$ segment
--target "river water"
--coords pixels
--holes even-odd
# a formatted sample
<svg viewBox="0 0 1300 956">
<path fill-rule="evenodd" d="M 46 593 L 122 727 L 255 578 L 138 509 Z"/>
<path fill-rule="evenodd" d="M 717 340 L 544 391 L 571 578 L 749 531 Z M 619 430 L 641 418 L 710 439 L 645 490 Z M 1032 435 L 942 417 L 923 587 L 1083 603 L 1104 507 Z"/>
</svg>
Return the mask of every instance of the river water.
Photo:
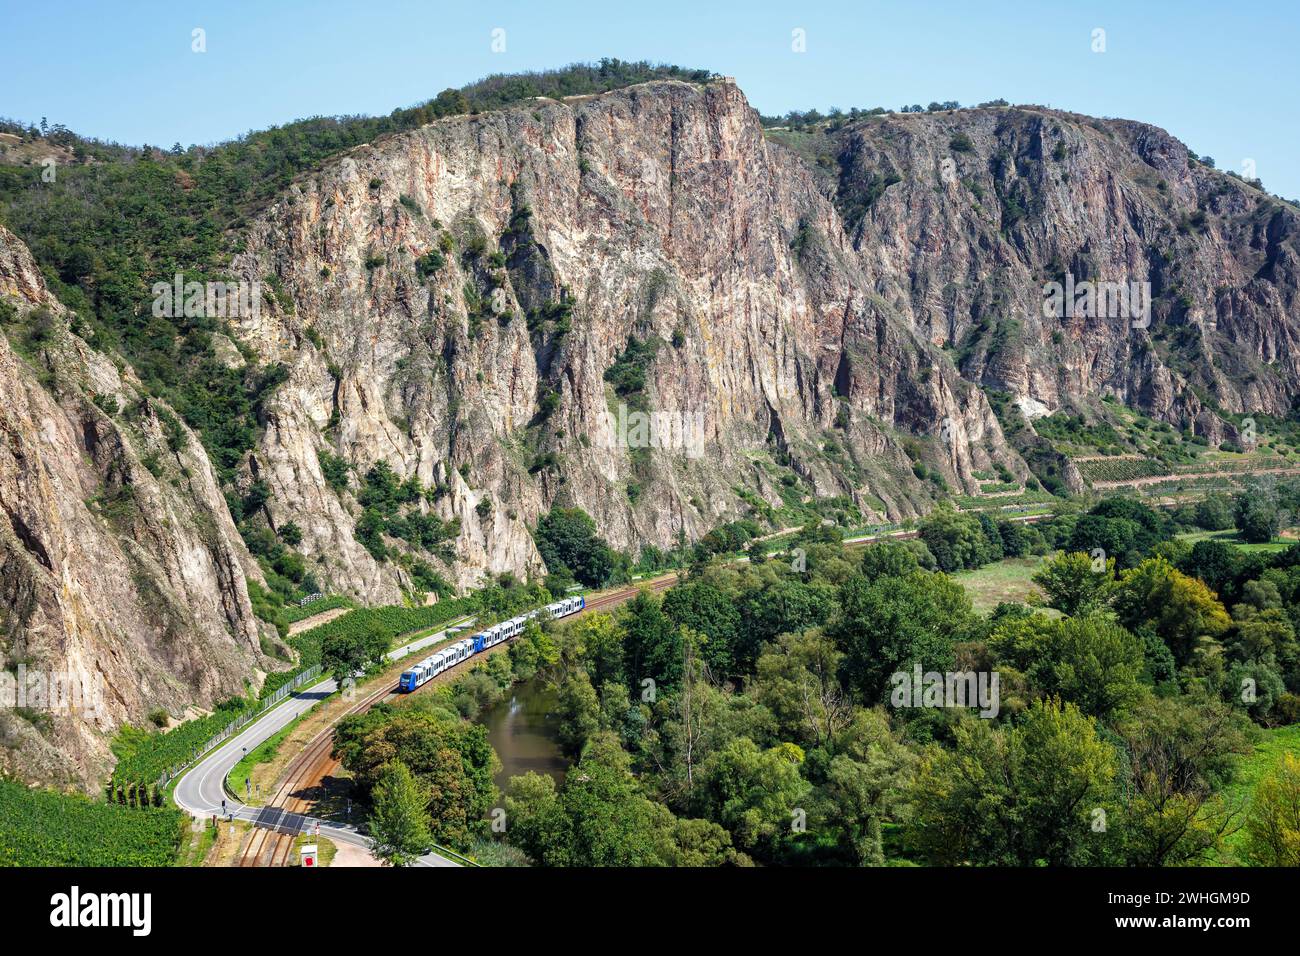
<svg viewBox="0 0 1300 956">
<path fill-rule="evenodd" d="M 563 755 L 555 737 L 558 720 L 554 715 L 557 699 L 556 692 L 538 679 L 515 685 L 509 696 L 479 715 L 476 721 L 487 727 L 489 741 L 501 760 L 502 770 L 495 778 L 496 784 L 503 792 L 510 777 L 531 771 L 550 775 L 559 786 L 571 761 Z"/>
</svg>

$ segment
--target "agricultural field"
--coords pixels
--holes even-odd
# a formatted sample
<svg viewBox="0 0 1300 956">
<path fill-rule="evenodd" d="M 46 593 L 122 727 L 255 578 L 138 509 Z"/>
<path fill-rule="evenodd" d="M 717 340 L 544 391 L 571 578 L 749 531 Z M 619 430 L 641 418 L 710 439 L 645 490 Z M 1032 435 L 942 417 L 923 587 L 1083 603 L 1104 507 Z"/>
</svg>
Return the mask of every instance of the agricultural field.
<svg viewBox="0 0 1300 956">
<path fill-rule="evenodd" d="M 1284 551 L 1300 541 L 1294 538 L 1280 538 L 1270 542 L 1262 543 L 1250 543 L 1243 540 L 1237 531 L 1230 529 L 1222 531 L 1203 531 L 1180 534 L 1178 538 L 1191 544 L 1206 540 L 1212 540 L 1233 545 L 1243 551 L 1272 553 Z"/>
<path fill-rule="evenodd" d="M 1125 481 L 1173 474 L 1170 466 L 1156 459 L 1132 457 L 1114 457 L 1077 462 L 1082 477 L 1089 483 L 1100 482 Z"/>
<path fill-rule="evenodd" d="M 18 782 L 0 779 L 0 866 L 69 866 L 92 867 L 131 866 L 172 866 L 181 842 L 184 814 L 173 808 L 140 809 L 94 802 L 82 796 L 29 788 Z"/>
<path fill-rule="evenodd" d="M 1033 422 L 1035 431 L 1050 442 L 1057 451 L 1072 458 L 1085 482 L 1100 489 L 1131 484 L 1150 490 L 1172 491 L 1214 485 L 1231 489 L 1249 474 L 1300 472 L 1300 454 L 1295 447 L 1299 425 L 1258 415 L 1253 420 L 1229 418 L 1237 429 L 1254 436 L 1247 447 L 1230 440 L 1215 448 L 1202 436 L 1177 429 L 1105 399 L 1092 414 L 1056 413 Z"/>
<path fill-rule="evenodd" d="M 975 570 L 954 573 L 950 576 L 965 588 L 978 612 L 989 613 L 1001 602 L 1028 603 L 1031 597 L 1042 594 L 1041 590 L 1030 578 L 1044 560 L 1040 556 L 1020 558 L 1009 558 L 989 564 Z"/>
<path fill-rule="evenodd" d="M 113 751 L 118 759 L 113 775 L 114 784 L 120 786 L 131 784 L 153 784 L 165 773 L 189 761 L 196 750 L 222 731 L 248 707 L 249 703 L 240 697 L 223 703 L 214 713 L 187 721 L 166 732 L 151 731 L 126 725 L 120 730 L 112 745 Z"/>
<path fill-rule="evenodd" d="M 355 608 L 357 604 L 351 599 L 342 595 L 328 595 L 319 599 L 300 606 L 296 606 L 284 609 L 282 615 L 286 623 L 293 624 L 329 610 L 344 608 Z"/>
</svg>

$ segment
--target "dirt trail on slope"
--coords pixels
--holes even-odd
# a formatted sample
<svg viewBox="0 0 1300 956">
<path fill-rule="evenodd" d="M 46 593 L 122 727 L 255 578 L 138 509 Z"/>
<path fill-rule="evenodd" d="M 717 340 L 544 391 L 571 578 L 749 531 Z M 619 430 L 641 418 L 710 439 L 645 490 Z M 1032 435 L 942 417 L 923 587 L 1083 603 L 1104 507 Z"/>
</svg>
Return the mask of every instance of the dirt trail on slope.
<svg viewBox="0 0 1300 956">
<path fill-rule="evenodd" d="M 352 608 L 344 607 L 327 610 L 293 623 L 289 625 L 288 633 L 290 637 L 333 620 L 351 612 Z"/>
</svg>

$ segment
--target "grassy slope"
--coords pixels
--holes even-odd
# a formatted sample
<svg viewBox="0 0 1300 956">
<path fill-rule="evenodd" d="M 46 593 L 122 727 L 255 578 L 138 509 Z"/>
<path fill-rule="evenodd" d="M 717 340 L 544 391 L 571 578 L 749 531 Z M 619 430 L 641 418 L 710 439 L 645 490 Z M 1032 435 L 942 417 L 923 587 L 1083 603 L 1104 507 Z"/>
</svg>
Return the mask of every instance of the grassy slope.
<svg viewBox="0 0 1300 956">
<path fill-rule="evenodd" d="M 975 570 L 956 573 L 950 576 L 966 589 L 977 611 L 988 613 L 1001 601 L 1027 603 L 1031 596 L 1043 592 L 1029 579 L 1042 562 L 1040 557 L 1004 559 Z"/>
<path fill-rule="evenodd" d="M 1179 539 L 1194 544 L 1199 541 L 1206 540 L 1214 540 L 1233 545 L 1244 551 L 1251 552 L 1259 551 L 1268 552 L 1280 552 L 1285 550 L 1295 543 L 1294 539 L 1280 540 L 1256 544 L 1243 541 L 1235 530 L 1227 530 L 1214 532 L 1204 531 L 1177 535 Z"/>
<path fill-rule="evenodd" d="M 1252 754 L 1241 762 L 1234 784 L 1225 790 L 1225 796 L 1232 802 L 1242 801 L 1247 807 L 1260 780 L 1275 767 L 1286 753 L 1300 755 L 1300 723 L 1285 727 L 1263 730 Z M 1226 841 L 1225 863 L 1232 865 L 1245 865 L 1245 861 L 1240 855 L 1244 850 L 1246 835 L 1243 829 L 1229 836 Z"/>
</svg>

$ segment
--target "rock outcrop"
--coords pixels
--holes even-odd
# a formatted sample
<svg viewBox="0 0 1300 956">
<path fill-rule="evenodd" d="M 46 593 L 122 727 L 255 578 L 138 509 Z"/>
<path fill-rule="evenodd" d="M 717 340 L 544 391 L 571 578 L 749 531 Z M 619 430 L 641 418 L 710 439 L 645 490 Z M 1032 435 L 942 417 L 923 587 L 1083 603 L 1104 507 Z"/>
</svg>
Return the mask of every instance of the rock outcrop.
<svg viewBox="0 0 1300 956">
<path fill-rule="evenodd" d="M 244 280 L 269 282 L 285 291 L 236 332 L 263 360 L 288 364 L 291 378 L 267 406 L 268 426 L 252 465 L 271 488 L 274 520 L 294 520 L 330 584 L 372 600 L 392 599 L 403 579 L 394 565 L 378 566 L 355 542 L 356 505 L 325 487 L 317 452 L 341 455 L 363 472 L 379 459 L 439 490 L 429 507 L 462 523 L 453 573 L 462 585 L 493 571 L 529 572 L 540 566 L 527 528 L 556 501 L 585 508 L 615 546 L 668 545 L 787 496 L 850 496 L 867 515 L 901 517 L 929 510 L 936 492 L 912 474 L 912 458 L 922 453 L 955 489 L 973 489 L 973 472 L 998 463 L 1025 475 L 1024 463 L 1008 448 L 984 395 L 877 290 L 826 188 L 796 155 L 767 141 L 755 113 L 730 81 L 698 86 L 668 80 L 562 103 L 548 100 L 481 115 L 448 119 L 358 148 L 297 183 L 251 225 L 236 267 Z M 652 347 L 639 352 L 644 387 L 607 383 L 606 371 L 627 360 L 629 336 Z M 638 408 L 660 416 L 655 436 L 619 427 Z"/>
<path fill-rule="evenodd" d="M 149 714 L 161 708 L 174 718 L 240 692 L 264 662 L 245 579 L 260 576 L 232 523 L 209 461 L 197 439 L 162 402 L 145 396 L 130 367 L 101 353 L 69 329 L 70 314 L 49 292 L 25 245 L 0 226 L 0 304 L 10 318 L 0 332 L 0 463 L 0 663 L 13 690 L 19 676 L 62 682 L 89 692 L 67 708 L 29 695 L 26 707 L 0 706 L 0 770 L 36 780 L 96 789 L 111 767 L 110 737 L 123 723 L 145 725 Z"/>
<path fill-rule="evenodd" d="M 1300 223 L 1296 208 L 1196 160 L 1182 143 L 1154 126 L 1025 107 L 990 108 L 880 116 L 849 125 L 834 136 L 840 207 L 853 211 L 851 239 L 877 294 L 890 301 L 921 335 L 949 348 L 967 380 L 1012 394 L 1033 415 L 1071 407 L 1107 395 L 1217 443 L 1224 435 L 1223 413 L 1288 414 L 1300 383 L 1297 235 Z M 1044 286 L 1067 278 L 1076 283 L 1150 283 L 1150 314 L 1043 316 Z"/>
<path fill-rule="evenodd" d="M 1079 471 L 1016 419 L 1010 443 L 995 412 L 1031 418 L 1112 397 L 1217 444 L 1240 413 L 1288 414 L 1300 389 L 1296 208 L 1203 164 L 1161 129 L 1023 106 L 870 116 L 804 130 L 767 130 L 732 82 L 659 81 L 596 96 L 534 101 L 483 114 L 451 117 L 353 149 L 303 176 L 240 227 L 233 277 L 261 285 L 257 303 L 214 336 L 220 362 L 242 368 L 251 354 L 286 376 L 259 401 L 260 437 L 239 468 L 239 491 L 267 492 L 255 520 L 296 526 L 314 580 L 374 604 L 400 601 L 421 560 L 463 587 L 494 573 L 545 571 L 529 530 L 552 505 L 582 506 L 613 545 L 630 551 L 695 539 L 722 522 L 775 508 L 848 500 L 869 520 L 921 515 L 947 493 L 977 493 L 980 476 L 1024 479 L 1045 459 L 1066 486 L 1081 487 Z M 265 666 L 269 635 L 253 618 L 245 580 L 263 578 L 240 538 L 201 442 L 51 295 L 25 246 L 0 228 L 0 302 L 16 308 L 0 337 L 0 665 L 104 678 L 105 706 L 95 715 L 0 711 L 0 770 L 86 786 L 105 775 L 111 731 L 160 707 L 174 715 L 237 692 Z M 381 539 L 365 512 L 364 475 L 382 461 L 403 481 L 403 508 L 452 538 L 439 547 Z M 1052 283 L 1136 290 L 1123 308 L 1044 314 Z"/>
</svg>

